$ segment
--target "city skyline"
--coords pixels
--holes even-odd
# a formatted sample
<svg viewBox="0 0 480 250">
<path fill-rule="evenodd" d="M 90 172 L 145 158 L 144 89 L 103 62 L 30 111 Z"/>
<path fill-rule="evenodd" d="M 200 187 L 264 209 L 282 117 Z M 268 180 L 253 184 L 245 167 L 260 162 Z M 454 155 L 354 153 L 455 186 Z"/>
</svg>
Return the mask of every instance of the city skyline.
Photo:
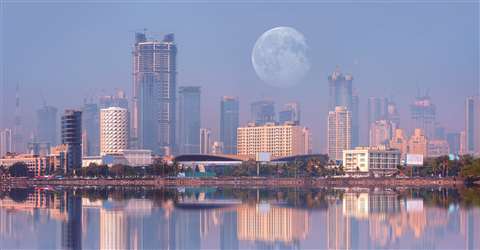
<svg viewBox="0 0 480 250">
<path fill-rule="evenodd" d="M 403 52 L 408 49 L 418 53 L 427 59 L 418 61 L 424 63 L 421 74 L 410 69 L 421 65 L 415 60 L 410 60 L 411 66 L 407 66 L 406 60 L 388 46 L 379 47 L 380 51 L 391 50 L 402 62 L 404 67 L 395 68 L 392 60 L 381 55 L 376 50 L 367 50 L 377 44 L 374 39 L 354 40 L 347 45 L 352 47 L 339 54 L 341 46 L 317 45 L 325 42 L 306 20 L 293 21 L 292 16 L 286 15 L 291 25 L 304 34 L 311 50 L 309 56 L 313 61 L 311 70 L 303 82 L 288 89 L 270 87 L 257 78 L 249 62 L 243 60 L 249 56 L 255 39 L 264 31 L 284 23 L 274 16 L 269 16 L 261 27 L 242 32 L 238 42 L 222 43 L 226 38 L 218 34 L 213 36 L 214 44 L 221 44 L 216 52 L 210 44 L 203 49 L 214 58 L 227 60 L 233 63 L 230 67 L 220 66 L 215 77 L 211 76 L 214 71 L 196 59 L 202 54 L 191 50 L 200 45 L 206 45 L 204 41 L 197 41 L 197 45 L 189 38 L 196 33 L 190 29 L 186 30 L 176 24 L 155 26 L 138 23 L 153 17 L 144 5 L 139 7 L 145 14 L 137 24 L 147 28 L 147 35 L 160 40 L 159 29 L 162 34 L 175 33 L 179 54 L 178 64 L 179 86 L 195 82 L 202 87 L 202 127 L 212 128 L 212 140 L 219 140 L 219 125 L 218 98 L 224 95 L 237 95 L 240 106 L 240 125 L 245 125 L 249 120 L 249 105 L 265 97 L 274 99 L 276 110 L 280 110 L 283 103 L 298 101 L 302 108 L 302 124 L 311 128 L 314 152 L 326 152 L 326 119 L 328 111 L 328 82 L 326 78 L 339 65 L 342 72 L 354 75 L 354 84 L 360 100 L 360 119 L 366 114 L 366 104 L 369 97 L 383 97 L 393 99 L 397 104 L 404 128 L 408 128 L 411 123 L 409 105 L 416 99 L 418 89 L 429 92 L 433 103 L 437 106 L 437 120 L 451 132 L 461 132 L 464 128 L 464 110 L 465 98 L 473 93 L 478 84 L 478 57 L 474 56 L 479 48 L 473 45 L 478 39 L 478 25 L 473 21 L 478 20 L 478 8 L 467 8 L 469 4 L 454 6 L 456 10 L 466 14 L 462 19 L 442 4 L 421 5 L 405 4 L 400 7 L 368 5 L 354 6 L 344 6 L 346 12 L 354 16 L 369 13 L 378 16 L 382 10 L 399 14 L 391 18 L 386 16 L 386 22 L 394 27 L 402 22 L 401 34 L 411 34 L 404 28 L 415 25 L 406 20 L 404 14 L 409 10 L 417 17 L 420 28 L 412 27 L 412 33 L 428 29 L 431 34 L 416 40 L 417 44 L 402 44 L 397 41 L 393 43 Z M 132 98 L 131 53 L 134 41 L 132 30 L 138 31 L 138 27 L 131 29 L 124 28 L 106 29 L 101 32 L 94 30 L 84 30 L 82 34 L 100 39 L 109 35 L 116 38 L 112 49 L 101 52 L 94 46 L 79 47 L 81 51 L 88 47 L 92 48 L 100 57 L 107 54 L 117 59 L 115 64 L 121 75 L 112 74 L 116 68 L 102 64 L 102 57 L 98 60 L 107 73 L 93 72 L 89 81 L 77 85 L 76 72 L 70 70 L 49 81 L 58 83 L 44 83 L 41 88 L 30 85 L 44 78 L 40 77 L 34 81 L 18 71 L 17 63 L 26 63 L 23 56 L 14 56 L 10 50 L 16 51 L 23 42 L 12 43 L 15 32 L 8 24 L 22 16 L 17 10 L 26 8 L 27 13 L 39 8 L 48 12 L 60 7 L 75 16 L 79 14 L 68 5 L 50 6 L 20 6 L 7 3 L 1 17 L 6 21 L 2 31 L 6 35 L 2 42 L 6 92 L 13 93 L 15 86 L 20 83 L 21 112 L 24 126 L 31 124 L 29 114 L 41 106 L 37 97 L 29 98 L 34 91 L 42 94 L 49 105 L 61 111 L 66 108 L 80 108 L 84 98 L 111 94 L 115 88 L 126 90 L 128 100 Z M 460 31 L 452 29 L 452 23 L 446 24 L 443 28 L 419 14 L 425 9 L 431 10 L 430 18 L 440 23 L 439 15 L 443 13 L 448 21 L 461 23 L 464 28 Z M 434 52 L 450 55 L 449 60 L 461 65 L 448 70 L 431 58 Z M 321 27 L 327 30 L 332 28 L 338 42 L 343 40 L 339 30 L 356 32 L 344 22 L 339 22 L 331 27 Z M 82 9 L 91 10 L 91 14 L 101 19 L 101 13 L 116 10 L 127 16 L 122 6 L 114 6 L 110 9 L 104 8 L 93 9 L 83 4 Z M 367 122 L 360 120 L 360 144 L 368 144 Z M 230 6 L 198 5 L 199 9 L 207 13 L 213 10 L 232 11 Z M 8 95 L 4 109 L 14 109 L 13 95 Z M 52 87 L 60 91 L 68 86 L 70 90 L 62 97 L 55 96 Z M 313 13 L 307 10 L 310 5 L 304 4 L 296 7 L 305 12 L 307 17 Z M 312 5 L 322 9 L 334 9 L 342 7 L 335 5 Z M 53 55 L 72 46 L 61 43 L 56 51 L 52 51 Z M 360 53 L 364 49 L 372 53 L 372 57 L 379 56 L 375 60 Z M 78 34 L 66 33 L 61 40 L 75 38 Z M 448 102 L 443 101 L 452 93 L 457 92 L 456 98 Z M 67 84 L 59 84 L 64 76 L 72 76 Z M 395 37 L 404 42 L 417 36 Z M 427 48 L 428 41 L 434 39 L 438 45 Z M 331 47 L 333 51 L 321 56 L 319 52 Z M 167 5 L 175 14 L 180 6 Z M 385 63 L 385 67 L 373 67 L 376 61 Z M 275 5 L 279 12 L 285 11 L 285 5 Z M 239 5 L 244 11 L 251 10 L 253 6 Z M 82 60 L 95 58 L 92 54 L 86 53 Z M 241 56 L 231 50 L 233 46 L 238 46 Z M 12 127 L 12 118 L 7 114 L 6 122 Z M 464 52 L 455 56 L 449 54 L 456 52 L 469 51 L 468 56 Z M 390 31 L 380 27 L 381 32 L 392 35 Z M 38 70 L 30 68 L 33 75 L 39 75 Z M 455 76 L 455 83 L 439 79 L 451 79 Z M 434 88 L 432 84 L 438 82 L 442 88 Z M 46 65 L 58 65 L 50 59 Z M 445 47 L 449 42 L 459 46 Z M 205 22 L 204 16 L 200 15 L 199 22 Z M 220 32 L 229 33 L 222 25 Z M 187 11 L 195 11 L 193 7 L 186 7 Z M 233 76 L 225 78 L 226 71 Z M 379 87 L 387 84 L 387 90 Z M 24 27 L 24 23 L 20 22 L 18 27 Z M 452 41 L 454 35 L 461 37 Z M 328 18 L 337 18 L 324 13 Z M 239 21 L 231 19 L 234 25 Z M 404 78 L 410 74 L 412 79 Z M 445 38 L 437 41 L 433 38 Z M 20 15 L 11 16 L 13 12 Z M 260 4 L 259 9 L 266 7 Z M 42 47 L 50 51 L 50 47 Z M 253 88 L 257 91 L 248 91 Z"/>
</svg>

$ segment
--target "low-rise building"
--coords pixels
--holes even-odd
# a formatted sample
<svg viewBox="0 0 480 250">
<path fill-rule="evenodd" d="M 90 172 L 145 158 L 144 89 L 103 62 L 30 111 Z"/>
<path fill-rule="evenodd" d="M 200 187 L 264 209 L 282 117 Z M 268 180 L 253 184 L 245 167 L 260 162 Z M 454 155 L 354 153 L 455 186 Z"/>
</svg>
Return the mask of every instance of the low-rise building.
<svg viewBox="0 0 480 250">
<path fill-rule="evenodd" d="M 447 140 L 430 140 L 428 143 L 428 157 L 434 157 L 445 156 L 449 154 L 450 152 L 450 148 Z"/>
<path fill-rule="evenodd" d="M 17 154 L 9 153 L 0 159 L 0 165 L 5 166 L 8 168 L 12 166 L 17 163 L 21 163 L 25 164 L 28 169 L 29 173 L 34 176 L 38 176 L 45 175 L 51 172 L 50 158 L 46 156 L 42 156 L 30 154 Z"/>
<path fill-rule="evenodd" d="M 400 151 L 396 149 L 387 148 L 383 146 L 377 147 L 357 147 L 354 149 L 344 150 L 343 155 L 343 168 L 347 175 L 364 175 L 385 176 L 389 176 L 397 172 L 397 166 L 400 165 Z"/>
</svg>

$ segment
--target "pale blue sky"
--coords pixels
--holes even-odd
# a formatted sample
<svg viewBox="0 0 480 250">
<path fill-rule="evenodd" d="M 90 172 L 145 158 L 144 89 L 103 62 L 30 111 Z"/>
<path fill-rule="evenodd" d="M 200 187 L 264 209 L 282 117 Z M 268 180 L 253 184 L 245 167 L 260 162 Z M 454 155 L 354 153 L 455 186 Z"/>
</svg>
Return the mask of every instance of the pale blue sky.
<svg viewBox="0 0 480 250">
<path fill-rule="evenodd" d="M 62 108 L 80 106 L 85 95 L 108 94 L 116 88 L 125 89 L 130 97 L 132 87 L 131 72 L 131 53 L 134 31 L 146 28 L 157 35 L 174 32 L 178 48 L 178 85 L 202 85 L 202 126 L 212 128 L 217 138 L 220 95 L 239 95 L 241 103 L 241 122 L 246 122 L 249 116 L 249 103 L 263 96 L 274 98 L 279 110 L 283 103 L 293 100 L 301 102 L 303 123 L 313 130 L 315 151 L 324 151 L 328 94 L 327 76 L 338 64 L 343 71 L 353 73 L 355 86 L 360 96 L 362 117 L 366 115 L 366 103 L 369 96 L 393 96 L 400 108 L 403 124 L 409 124 L 408 105 L 416 95 L 417 86 L 428 90 L 438 108 L 438 120 L 451 130 L 458 131 L 463 128 L 463 106 L 465 97 L 479 88 L 479 5 L 477 1 L 458 3 L 439 3 L 424 1 L 420 3 L 379 3 L 375 1 L 356 3 L 260 3 L 136 4 L 27 3 L 17 4 L 9 1 L 3 5 L 1 42 L 2 48 L 3 78 L 10 94 L 17 82 L 21 83 L 23 108 L 27 125 L 34 108 L 41 105 L 41 92 L 49 104 Z M 291 26 L 303 33 L 310 48 L 311 69 L 304 81 L 294 88 L 278 89 L 262 83 L 255 74 L 250 61 L 251 50 L 257 38 L 265 31 L 276 26 Z"/>
</svg>

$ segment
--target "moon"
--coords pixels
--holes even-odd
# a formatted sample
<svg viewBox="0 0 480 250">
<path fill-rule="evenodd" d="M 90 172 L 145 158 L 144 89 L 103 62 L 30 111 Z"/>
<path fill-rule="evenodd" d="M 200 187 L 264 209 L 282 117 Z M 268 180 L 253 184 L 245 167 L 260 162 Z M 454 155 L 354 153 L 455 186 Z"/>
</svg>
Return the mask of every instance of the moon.
<svg viewBox="0 0 480 250">
<path fill-rule="evenodd" d="M 307 55 L 308 47 L 304 35 L 295 29 L 290 27 L 277 27 L 264 32 L 257 40 L 253 48 L 251 58 L 253 67 L 257 75 L 263 82 L 276 87 L 290 87 L 299 83 L 310 69 L 310 64 Z"/>
</svg>

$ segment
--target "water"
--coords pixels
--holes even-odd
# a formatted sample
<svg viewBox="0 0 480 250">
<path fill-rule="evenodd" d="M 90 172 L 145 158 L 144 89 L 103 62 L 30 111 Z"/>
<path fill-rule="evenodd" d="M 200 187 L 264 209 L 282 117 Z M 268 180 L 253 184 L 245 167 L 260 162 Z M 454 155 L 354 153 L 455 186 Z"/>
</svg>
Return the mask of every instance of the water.
<svg viewBox="0 0 480 250">
<path fill-rule="evenodd" d="M 51 249 L 66 248 L 81 249 L 131 249 L 135 248 L 160 249 L 358 249 L 480 249 L 480 191 L 473 189 L 371 189 L 356 188 L 322 189 L 293 189 L 289 188 L 267 189 L 195 188 L 182 187 L 157 189 L 144 188 L 100 189 L 66 189 L 40 188 L 4 190 L 0 192 L 0 249 L 32 249 L 36 248 Z"/>
</svg>

